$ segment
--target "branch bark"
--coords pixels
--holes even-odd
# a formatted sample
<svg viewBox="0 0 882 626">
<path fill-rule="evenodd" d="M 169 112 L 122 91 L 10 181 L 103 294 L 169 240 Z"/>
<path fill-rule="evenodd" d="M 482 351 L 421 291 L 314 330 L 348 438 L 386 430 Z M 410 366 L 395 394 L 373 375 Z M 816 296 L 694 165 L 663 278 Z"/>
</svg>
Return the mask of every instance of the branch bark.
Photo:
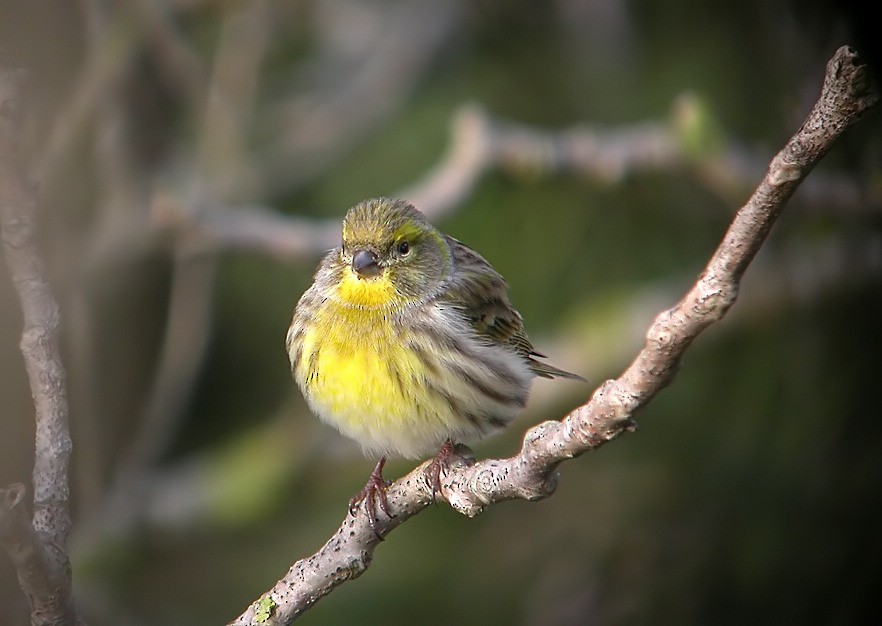
<svg viewBox="0 0 882 626">
<path fill-rule="evenodd" d="M 682 356 L 693 340 L 706 328 L 723 317 L 735 301 L 742 276 L 769 233 L 770 228 L 797 187 L 840 136 L 879 100 L 871 87 L 870 72 L 850 47 L 841 47 L 828 63 L 821 96 L 801 127 L 772 160 L 766 174 L 746 204 L 737 213 L 726 234 L 693 287 L 676 306 L 659 314 L 648 330 L 644 347 L 620 377 L 604 382 L 587 401 L 560 420 L 544 422 L 528 430 L 519 453 L 509 459 L 489 459 L 477 463 L 460 456 L 442 481 L 442 496 L 458 511 L 474 517 L 489 504 L 511 499 L 539 500 L 554 493 L 560 463 L 596 448 L 637 427 L 633 416 L 673 379 Z M 363 507 L 354 515 L 347 515 L 338 530 L 318 552 L 293 564 L 283 578 L 230 624 L 241 626 L 252 624 L 288 624 L 341 584 L 364 573 L 380 540 L 372 531 Z M 392 518 L 380 517 L 378 528 L 383 536 L 428 506 L 432 494 L 424 475 L 428 461 L 389 486 L 387 494 Z"/>
<path fill-rule="evenodd" d="M 35 407 L 35 458 L 33 474 L 34 508 L 31 524 L 23 523 L 25 486 L 17 483 L 1 491 L 0 526 L 3 530 L 0 541 L 16 565 L 21 586 L 30 601 L 32 625 L 78 623 L 71 596 L 71 574 L 66 545 L 70 529 L 68 472 L 71 450 L 64 371 L 58 348 L 59 307 L 51 292 L 36 236 L 37 194 L 24 175 L 19 149 L 20 72 L 0 66 L 0 235 L 7 266 L 21 301 L 24 325 L 21 346 Z"/>
</svg>

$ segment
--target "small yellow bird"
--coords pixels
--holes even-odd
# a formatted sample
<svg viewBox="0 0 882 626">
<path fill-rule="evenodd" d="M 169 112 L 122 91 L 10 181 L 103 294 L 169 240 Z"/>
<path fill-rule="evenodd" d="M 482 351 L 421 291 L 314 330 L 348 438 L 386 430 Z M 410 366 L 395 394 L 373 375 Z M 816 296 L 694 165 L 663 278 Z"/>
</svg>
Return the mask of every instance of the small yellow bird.
<svg viewBox="0 0 882 626">
<path fill-rule="evenodd" d="M 453 451 L 453 442 L 476 439 L 506 426 L 525 405 L 534 376 L 585 379 L 542 362 L 525 333 L 522 318 L 509 302 L 505 280 L 481 255 L 430 225 L 425 216 L 405 201 L 381 198 L 361 202 L 348 210 L 342 225 L 342 245 L 330 251 L 321 261 L 312 284 L 297 303 L 285 341 L 293 375 L 311 409 L 324 421 L 361 444 L 366 454 L 381 457 L 366 486 L 350 503 L 351 508 L 365 499 L 372 527 L 376 520 L 375 500 L 389 514 L 382 471 L 387 454 L 414 458 L 441 449 L 431 469 L 433 494 L 439 485 L 441 466 Z"/>
</svg>

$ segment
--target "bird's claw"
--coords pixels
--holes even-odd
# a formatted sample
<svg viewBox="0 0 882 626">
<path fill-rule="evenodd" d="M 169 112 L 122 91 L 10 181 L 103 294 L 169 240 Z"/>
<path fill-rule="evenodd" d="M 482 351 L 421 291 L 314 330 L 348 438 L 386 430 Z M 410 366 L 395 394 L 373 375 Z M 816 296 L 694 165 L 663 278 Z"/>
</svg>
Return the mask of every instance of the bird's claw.
<svg viewBox="0 0 882 626">
<path fill-rule="evenodd" d="M 433 503 L 436 503 L 436 495 L 442 492 L 441 477 L 442 473 L 449 468 L 449 463 L 451 459 L 455 454 L 455 446 L 452 441 L 448 439 L 443 443 L 438 452 L 429 465 L 426 470 L 426 475 L 431 491 L 431 498 Z"/>
<path fill-rule="evenodd" d="M 356 515 L 360 504 L 364 502 L 370 527 L 377 539 L 382 541 L 383 537 L 380 532 L 377 515 L 377 505 L 379 501 L 380 509 L 390 518 L 394 517 L 389 506 L 386 490 L 389 484 L 382 476 L 382 471 L 386 460 L 384 456 L 377 464 L 365 485 L 349 502 L 349 511 L 352 516 Z"/>
</svg>

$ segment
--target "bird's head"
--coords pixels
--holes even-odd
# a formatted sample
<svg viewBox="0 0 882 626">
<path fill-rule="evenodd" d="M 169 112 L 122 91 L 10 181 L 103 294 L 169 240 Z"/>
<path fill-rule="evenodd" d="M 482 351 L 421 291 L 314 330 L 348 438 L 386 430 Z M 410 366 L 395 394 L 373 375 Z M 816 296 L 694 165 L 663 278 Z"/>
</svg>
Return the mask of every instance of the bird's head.
<svg viewBox="0 0 882 626">
<path fill-rule="evenodd" d="M 450 248 L 443 234 L 427 221 L 425 216 L 405 201 L 381 198 L 363 201 L 350 209 L 344 218 L 339 261 L 344 265 L 341 295 L 350 302 L 364 306 L 383 306 L 389 304 L 407 304 L 432 294 L 445 282 L 452 270 L 452 260 Z"/>
</svg>

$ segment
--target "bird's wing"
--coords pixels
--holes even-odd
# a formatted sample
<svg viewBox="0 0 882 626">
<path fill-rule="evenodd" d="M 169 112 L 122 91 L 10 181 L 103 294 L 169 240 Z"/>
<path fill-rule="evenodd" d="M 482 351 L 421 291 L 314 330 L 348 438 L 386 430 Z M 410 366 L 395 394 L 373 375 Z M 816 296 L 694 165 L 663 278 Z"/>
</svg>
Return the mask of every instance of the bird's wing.
<svg viewBox="0 0 882 626">
<path fill-rule="evenodd" d="M 454 269 L 453 275 L 441 298 L 459 308 L 477 333 L 491 342 L 506 345 L 525 359 L 536 375 L 549 378 L 560 377 L 584 380 L 579 376 L 540 361 L 535 358 L 545 356 L 535 350 L 526 333 L 522 317 L 508 299 L 508 287 L 504 279 L 480 254 L 448 235 L 447 240 L 452 253 Z"/>
<path fill-rule="evenodd" d="M 526 358 L 536 353 L 525 332 L 522 318 L 509 301 L 507 291 L 508 287 L 504 279 L 481 255 L 455 239 L 447 237 L 453 257 L 454 273 L 442 299 L 458 306 L 477 333 L 493 342 L 507 345 Z"/>
</svg>

